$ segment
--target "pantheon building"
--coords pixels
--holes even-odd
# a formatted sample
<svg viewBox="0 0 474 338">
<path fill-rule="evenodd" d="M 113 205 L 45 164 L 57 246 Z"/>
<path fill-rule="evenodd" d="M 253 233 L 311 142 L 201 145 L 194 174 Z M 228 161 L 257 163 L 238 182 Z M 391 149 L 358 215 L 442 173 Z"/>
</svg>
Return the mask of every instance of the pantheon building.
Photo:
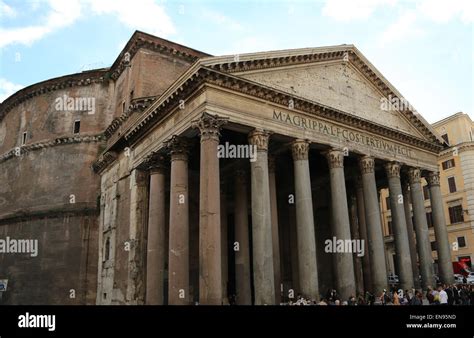
<svg viewBox="0 0 474 338">
<path fill-rule="evenodd" d="M 293 49 L 216 57 L 142 32 L 135 32 L 111 67 L 62 76 L 23 88 L 0 104 L 0 238 L 33 238 L 39 241 L 38 257 L 0 254 L 0 279 L 9 279 L 3 302 L 9 304 L 271 304 L 285 303 L 300 295 L 317 301 L 330 289 L 336 289 L 343 300 L 369 291 L 378 295 L 389 287 L 379 202 L 381 189 L 389 189 L 395 247 L 396 272 L 403 290 L 436 285 L 421 180 L 428 181 L 436 240 L 439 277 L 445 284 L 453 281 L 453 271 L 440 190 L 437 155 L 449 146 L 410 105 L 392 105 L 404 98 L 354 45 Z M 58 107 L 58 98 L 69 104 Z"/>
</svg>

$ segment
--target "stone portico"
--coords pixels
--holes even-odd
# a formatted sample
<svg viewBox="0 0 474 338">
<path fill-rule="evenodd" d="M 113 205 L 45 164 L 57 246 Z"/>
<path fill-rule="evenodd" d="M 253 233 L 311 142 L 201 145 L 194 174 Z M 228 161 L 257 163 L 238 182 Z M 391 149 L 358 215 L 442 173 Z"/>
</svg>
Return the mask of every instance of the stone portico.
<svg viewBox="0 0 474 338">
<path fill-rule="evenodd" d="M 416 111 L 385 111 L 381 109 L 381 98 L 401 96 L 354 46 L 341 46 L 248 54 L 235 56 L 201 58 L 124 129 L 110 135 L 106 148 L 94 167 L 101 176 L 102 198 L 97 303 L 106 304 L 120 301 L 136 304 L 228 304 L 233 298 L 237 304 L 278 304 L 299 294 L 317 300 L 330 288 L 335 288 L 343 300 L 366 291 L 378 294 L 388 288 L 387 271 L 379 205 L 379 190 L 389 188 L 397 265 L 402 289 L 417 287 L 419 269 L 423 290 L 435 283 L 428 229 L 420 180 L 425 176 L 429 182 L 442 282 L 452 282 L 453 273 L 439 186 L 437 155 L 444 147 L 443 142 Z M 256 146 L 256 160 L 218 157 L 218 144 Z M 325 241 L 334 237 L 339 240 L 361 240 L 364 244 L 364 256 L 349 252 L 325 252 Z M 114 285 L 113 274 L 126 269 L 126 295 Z M 117 250 L 124 250 L 123 243 L 130 244 L 126 261 L 110 259 Z M 117 193 L 119 184 L 129 181 L 126 197 Z M 413 223 L 406 214 L 410 201 L 413 207 Z M 127 207 L 131 216 L 121 215 Z"/>
</svg>

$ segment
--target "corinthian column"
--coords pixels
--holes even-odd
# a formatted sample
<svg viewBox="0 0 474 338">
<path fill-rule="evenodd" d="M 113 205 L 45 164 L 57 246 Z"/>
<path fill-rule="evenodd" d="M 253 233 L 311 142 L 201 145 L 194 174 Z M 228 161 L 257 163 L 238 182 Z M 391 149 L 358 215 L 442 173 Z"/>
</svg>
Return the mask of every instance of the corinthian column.
<svg viewBox="0 0 474 338">
<path fill-rule="evenodd" d="M 188 143 L 186 139 L 180 137 L 174 136 L 164 144 L 169 151 L 171 157 L 170 198 L 169 252 L 169 290 L 168 297 L 170 305 L 189 305 L 189 212 L 188 189 Z"/>
<path fill-rule="evenodd" d="M 165 180 L 165 159 L 161 156 L 152 159 L 149 163 L 150 182 L 149 191 L 148 226 L 147 253 L 146 288 L 146 305 L 163 305 L 164 289 L 165 251 Z"/>
<path fill-rule="evenodd" d="M 438 263 L 440 274 L 440 279 L 442 283 L 450 284 L 454 283 L 454 279 L 451 255 L 450 252 L 450 248 L 446 224 L 443 203 L 440 188 L 439 173 L 431 172 L 429 174 L 428 179 L 434 227 L 437 245 Z"/>
<path fill-rule="evenodd" d="M 410 168 L 409 172 L 410 188 L 413 206 L 414 219 L 416 236 L 416 240 L 420 262 L 420 270 L 422 278 L 422 287 L 425 291 L 430 286 L 434 286 L 434 274 L 433 261 L 431 253 L 431 248 L 427 223 L 425 206 L 424 205 L 424 199 L 421 184 L 421 171 L 417 168 Z"/>
<path fill-rule="evenodd" d="M 201 141 L 200 158 L 200 203 L 199 236 L 199 258 L 200 263 L 199 290 L 200 304 L 222 305 L 221 236 L 220 195 L 219 160 L 217 154 L 217 147 L 219 143 L 220 129 L 228 120 L 219 117 L 204 113 L 200 119 L 193 121 L 192 126 L 199 129 Z"/>
<path fill-rule="evenodd" d="M 357 212 L 360 238 L 364 241 L 364 256 L 362 257 L 363 273 L 364 290 L 367 291 L 372 290 L 372 278 L 370 260 L 370 256 L 368 248 L 368 242 L 367 228 L 365 208 L 364 195 L 362 182 L 362 178 L 360 176 L 357 178 L 356 185 L 357 207 Z"/>
<path fill-rule="evenodd" d="M 394 162 L 390 162 L 385 165 L 389 186 L 389 195 L 393 228 L 396 252 L 396 257 L 398 265 L 400 281 L 400 285 L 403 290 L 412 289 L 414 286 L 414 280 L 408 237 L 405 214 L 404 205 L 400 179 L 400 164 Z"/>
<path fill-rule="evenodd" d="M 366 219 L 369 255 L 371 264 L 372 282 L 372 292 L 378 296 L 382 293 L 383 289 L 387 289 L 388 284 L 384 245 L 384 241 L 382 232 L 381 217 L 374 171 L 375 167 L 374 158 L 365 156 L 359 159 L 359 165 L 361 173 Z"/>
<path fill-rule="evenodd" d="M 257 157 L 256 161 L 251 162 L 251 190 L 252 218 L 253 266 L 255 297 L 255 305 L 275 304 L 275 292 L 273 262 L 273 246 L 272 237 L 271 214 L 268 162 L 268 149 L 269 133 L 261 130 L 255 130 L 249 134 L 249 143 L 257 148 Z"/>
<path fill-rule="evenodd" d="M 418 257 L 415 236 L 412 218 L 412 214 L 410 206 L 411 197 L 410 196 L 409 185 L 408 181 L 405 181 L 402 186 L 402 191 L 404 204 L 405 216 L 407 228 L 408 242 L 410 250 L 411 261 L 412 265 L 412 270 L 414 281 L 414 287 L 418 290 L 421 286 L 419 278 Z"/>
<path fill-rule="evenodd" d="M 295 140 L 292 145 L 292 152 L 294 163 L 295 197 L 296 207 L 296 235 L 297 235 L 299 283 L 301 293 L 305 297 L 317 300 L 319 299 L 318 276 L 316 254 L 316 247 L 313 208 L 309 164 L 308 156 L 309 152 L 309 142 L 302 140 Z"/>
<path fill-rule="evenodd" d="M 339 150 L 332 150 L 327 153 L 327 157 L 330 173 L 331 196 L 332 206 L 333 235 L 338 240 L 351 240 L 350 223 L 349 218 L 346 189 L 345 185 L 344 164 L 344 153 Z M 343 253 L 333 253 L 334 259 L 334 263 L 336 274 L 336 282 L 337 290 L 343 300 L 347 300 L 351 296 L 356 296 L 356 290 L 352 252 L 345 252 Z"/>
</svg>

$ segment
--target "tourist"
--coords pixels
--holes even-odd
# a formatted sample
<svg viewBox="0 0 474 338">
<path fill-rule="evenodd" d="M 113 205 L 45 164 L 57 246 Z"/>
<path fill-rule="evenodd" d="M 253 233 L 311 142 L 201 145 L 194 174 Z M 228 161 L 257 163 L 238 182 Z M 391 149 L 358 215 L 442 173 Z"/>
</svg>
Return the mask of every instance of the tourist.
<svg viewBox="0 0 474 338">
<path fill-rule="evenodd" d="M 442 286 L 440 286 L 438 287 L 438 291 L 439 303 L 441 305 L 448 305 L 448 296 L 445 290 L 444 290 Z"/>
</svg>

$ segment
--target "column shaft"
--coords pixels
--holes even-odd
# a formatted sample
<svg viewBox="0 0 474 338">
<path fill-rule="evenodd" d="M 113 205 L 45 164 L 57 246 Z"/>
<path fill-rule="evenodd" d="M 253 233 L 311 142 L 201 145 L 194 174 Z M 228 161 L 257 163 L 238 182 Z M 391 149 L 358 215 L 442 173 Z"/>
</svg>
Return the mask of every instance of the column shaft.
<svg viewBox="0 0 474 338">
<path fill-rule="evenodd" d="M 297 239 L 299 281 L 300 291 L 304 297 L 316 300 L 319 300 L 318 276 L 316 254 L 316 245 L 313 208 L 309 164 L 308 156 L 309 152 L 309 143 L 302 140 L 297 140 L 293 142 L 292 149 L 294 164 L 295 196 L 296 208 L 296 231 Z"/>
<path fill-rule="evenodd" d="M 385 257 L 384 242 L 382 230 L 380 209 L 378 199 L 378 195 L 375 178 L 374 165 L 374 159 L 370 157 L 366 156 L 360 159 L 359 163 L 361 172 L 365 209 L 367 229 L 368 243 L 372 277 L 372 287 L 371 291 L 378 297 L 388 286 L 387 273 Z"/>
<path fill-rule="evenodd" d="M 146 305 L 163 305 L 164 291 L 165 250 L 166 245 L 165 240 L 165 176 L 164 169 L 156 166 L 150 170 L 149 205 L 147 252 L 146 289 Z"/>
<path fill-rule="evenodd" d="M 441 195 L 439 177 L 439 173 L 430 172 L 428 180 L 429 182 L 430 195 L 434 229 L 436 238 L 438 259 L 439 276 L 442 283 L 450 284 L 454 283 L 454 279 L 451 254 L 450 253 L 450 248 L 445 218 L 442 196 Z"/>
<path fill-rule="evenodd" d="M 199 260 L 200 264 L 199 287 L 200 304 L 218 305 L 222 305 L 222 277 L 221 246 L 221 226 L 220 203 L 220 182 L 219 159 L 217 155 L 217 148 L 219 141 L 219 131 L 221 126 L 226 123 L 226 120 L 221 118 L 204 113 L 200 119 L 192 122 L 193 127 L 199 128 L 201 141 L 200 146 L 200 208 L 199 231 Z"/>
<path fill-rule="evenodd" d="M 189 212 L 188 189 L 188 164 L 187 145 L 184 138 L 174 137 L 165 144 L 170 149 L 171 159 L 170 190 L 169 258 L 169 284 L 168 303 L 171 305 L 189 305 Z"/>
<path fill-rule="evenodd" d="M 414 287 L 418 290 L 421 286 L 419 276 L 420 274 L 418 266 L 418 258 L 417 249 L 413 224 L 412 218 L 412 214 L 410 205 L 411 200 L 408 181 L 402 185 L 402 190 L 404 206 L 405 214 L 407 229 L 408 240 L 410 251 L 411 260 L 412 266 L 412 270 L 414 282 Z"/>
<path fill-rule="evenodd" d="M 252 215 L 253 269 L 254 279 L 255 301 L 255 305 L 268 305 L 275 304 L 275 292 L 273 262 L 273 249 L 272 236 L 270 195 L 268 165 L 268 144 L 269 134 L 263 131 L 256 130 L 249 134 L 249 143 L 257 147 L 257 159 L 251 163 L 251 193 Z"/>
<path fill-rule="evenodd" d="M 360 238 L 364 241 L 364 255 L 362 258 L 363 274 L 364 290 L 367 291 L 372 290 L 372 280 L 371 273 L 370 256 L 368 248 L 368 240 L 366 219 L 364 197 L 362 181 L 361 177 L 358 177 L 356 185 L 357 207 L 357 211 L 359 230 L 359 234 Z"/>
<path fill-rule="evenodd" d="M 396 256 L 398 268 L 398 272 L 400 281 L 400 286 L 403 290 L 412 289 L 414 286 L 414 280 L 408 237 L 403 198 L 400 177 L 400 164 L 392 162 L 385 166 L 387 174 L 389 186 L 389 195 L 391 210 L 392 225 L 395 242 Z"/>
<path fill-rule="evenodd" d="M 338 240 L 351 240 L 350 225 L 348 209 L 343 162 L 344 164 L 344 155 L 342 151 L 336 150 L 330 150 L 327 155 L 329 164 L 332 208 L 333 230 L 333 236 Z M 334 257 L 334 263 L 336 275 L 336 287 L 337 291 L 341 296 L 343 300 L 348 300 L 350 296 L 355 296 L 356 291 L 352 253 L 346 252 L 340 253 L 333 253 Z"/>
<path fill-rule="evenodd" d="M 420 262 L 420 269 L 422 280 L 422 287 L 425 291 L 430 286 L 435 286 L 433 262 L 431 252 L 431 248 L 426 216 L 426 210 L 425 210 L 423 193 L 421 185 L 421 174 L 419 169 L 415 168 L 411 168 L 409 171 L 410 183 L 410 188 L 413 206 L 413 210 L 416 236 L 416 240 Z"/>
</svg>

